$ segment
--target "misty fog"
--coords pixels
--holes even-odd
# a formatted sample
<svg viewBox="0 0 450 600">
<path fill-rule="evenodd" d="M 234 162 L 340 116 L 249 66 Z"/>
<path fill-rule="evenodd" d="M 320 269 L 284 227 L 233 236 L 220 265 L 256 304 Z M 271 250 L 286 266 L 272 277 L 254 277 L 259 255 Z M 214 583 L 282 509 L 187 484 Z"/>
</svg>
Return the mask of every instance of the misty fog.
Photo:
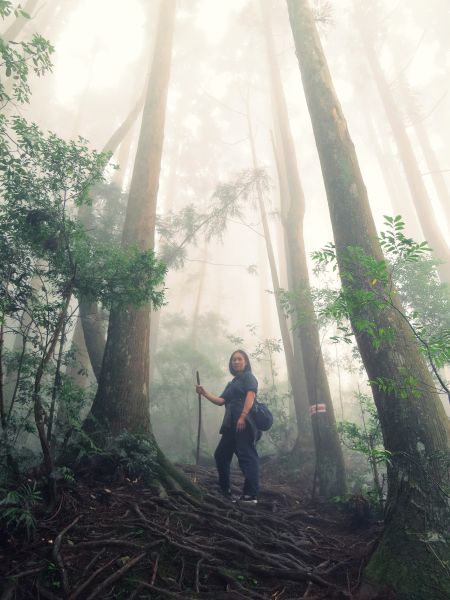
<svg viewBox="0 0 450 600">
<path fill-rule="evenodd" d="M 3 257 L 0 350 L 1 420 L 6 468 L 16 461 L 36 470 L 42 461 L 49 479 L 61 454 L 91 438 L 86 456 L 103 443 L 100 422 L 112 438 L 126 434 L 147 436 L 163 467 L 178 481 L 162 458 L 187 466 L 211 468 L 224 410 L 196 394 L 196 375 L 216 399 L 231 379 L 228 362 L 234 350 L 246 350 L 259 385 L 257 398 L 273 411 L 274 424 L 257 445 L 261 456 L 302 481 L 312 498 L 341 499 L 349 492 L 369 497 L 381 512 L 392 501 L 392 472 L 404 473 L 394 460 L 409 448 L 418 455 L 431 439 L 438 440 L 427 457 L 443 453 L 445 434 L 426 435 L 417 423 L 438 423 L 447 432 L 450 415 L 450 94 L 450 6 L 448 0 L 309 0 L 319 39 L 300 16 L 309 3 L 301 0 L 176 0 L 160 0 L 26 0 L 3 3 L 1 100 Z M 37 34 L 51 43 L 49 66 L 39 63 L 46 47 L 25 46 Z M 15 50 L 25 52 L 25 64 L 4 57 Z M 417 438 L 406 441 L 408 428 Z"/>
</svg>

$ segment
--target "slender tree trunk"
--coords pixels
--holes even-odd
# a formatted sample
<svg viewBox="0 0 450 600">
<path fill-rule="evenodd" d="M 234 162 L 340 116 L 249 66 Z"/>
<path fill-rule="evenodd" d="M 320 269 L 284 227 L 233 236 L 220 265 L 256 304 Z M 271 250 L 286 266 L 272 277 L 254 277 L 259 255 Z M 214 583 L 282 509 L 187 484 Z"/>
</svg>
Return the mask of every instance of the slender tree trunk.
<svg viewBox="0 0 450 600">
<path fill-rule="evenodd" d="M 319 485 L 319 493 L 326 498 L 344 494 L 346 490 L 346 481 L 343 455 L 337 431 L 333 405 L 322 352 L 317 321 L 311 296 L 303 234 L 303 223 L 305 207 L 304 195 L 298 171 L 295 148 L 290 128 L 289 119 L 272 37 L 269 25 L 270 17 L 266 0 L 259 0 L 263 16 L 263 26 L 266 43 L 276 125 L 279 132 L 281 165 L 285 174 L 287 194 L 283 196 L 282 219 L 285 229 L 287 245 L 287 258 L 289 287 L 294 297 L 294 307 L 296 319 L 294 335 L 299 335 L 305 372 L 316 453 L 316 469 Z"/>
<path fill-rule="evenodd" d="M 121 309 L 113 308 L 110 315 L 108 333 L 98 389 L 90 415 L 104 425 L 113 435 L 124 431 L 151 435 L 149 411 L 149 363 L 150 307 L 137 308 L 131 307 Z M 162 153 L 167 95 L 169 80 L 175 12 L 175 0 L 165 0 L 161 5 L 151 72 L 149 77 L 143 117 L 131 184 L 122 241 L 123 247 L 136 243 L 143 250 L 152 249 L 154 245 L 156 205 Z"/>
<path fill-rule="evenodd" d="M 359 31 L 371 71 L 397 145 L 400 159 L 404 169 L 414 205 L 427 241 L 433 249 L 435 257 L 445 262 L 436 268 L 442 281 L 450 283 L 450 252 L 449 247 L 437 223 L 427 191 L 421 175 L 413 149 L 400 114 L 393 98 L 391 90 L 386 80 L 371 42 L 371 32 L 367 28 L 356 10 Z"/>
<path fill-rule="evenodd" d="M 206 280 L 208 247 L 207 241 L 205 240 L 203 245 L 202 254 L 202 262 L 200 268 L 199 279 L 196 299 L 194 307 L 192 322 L 192 347 L 194 352 L 198 351 L 198 333 L 205 281 Z M 201 442 L 200 449 L 200 457 L 208 454 L 207 450 L 210 446 L 206 431 L 204 425 L 204 417 L 201 422 L 200 433 L 200 438 Z M 195 371 L 192 374 L 193 378 L 192 381 L 195 381 Z"/>
<path fill-rule="evenodd" d="M 142 111 L 145 100 L 145 94 L 143 93 L 134 105 L 129 113 L 123 121 L 112 134 L 111 136 L 104 145 L 102 152 L 109 152 L 114 153 L 129 133 Z"/>
<path fill-rule="evenodd" d="M 403 77 L 400 77 L 400 89 L 401 95 L 406 111 L 418 140 L 429 171 L 429 176 L 436 192 L 438 200 L 442 207 L 446 220 L 447 227 L 450 228 L 450 193 L 443 174 L 442 169 L 435 151 L 430 141 L 429 135 L 420 117 L 415 110 L 413 99 L 407 88 Z"/>
<path fill-rule="evenodd" d="M 41 392 L 41 386 L 43 377 L 48 364 L 52 357 L 56 347 L 59 338 L 66 325 L 67 319 L 67 313 L 73 290 L 73 281 L 63 295 L 63 304 L 52 334 L 47 343 L 43 354 L 38 365 L 35 375 L 33 385 L 32 399 L 34 418 L 43 456 L 43 463 L 47 478 L 51 504 L 54 505 L 56 498 L 56 481 L 53 476 L 54 464 L 54 458 L 46 431 L 46 425 L 48 428 L 48 423 L 46 423 L 46 414 L 42 403 Z"/>
<path fill-rule="evenodd" d="M 383 146 L 375 128 L 374 121 L 370 112 L 366 109 L 365 111 L 367 115 L 366 124 L 368 129 L 370 142 L 376 156 L 390 199 L 392 208 L 394 215 L 401 215 L 405 222 L 405 233 L 418 241 L 422 240 L 423 234 L 417 216 L 417 214 L 411 202 L 409 191 L 399 184 L 399 177 L 398 164 L 394 157 L 385 146 L 390 142 L 385 139 Z"/>
<path fill-rule="evenodd" d="M 72 380 L 73 384 L 82 389 L 86 389 L 90 379 L 87 373 L 92 374 L 91 365 L 85 343 L 83 330 L 80 317 L 76 321 L 71 344 L 71 350 L 74 354 L 73 362 L 66 371 L 66 376 Z M 64 452 L 66 446 L 74 430 L 70 413 L 72 408 L 66 405 L 64 396 L 58 402 L 55 428 L 58 439 L 61 443 L 58 447 L 58 451 Z M 51 447 L 54 452 L 57 440 L 54 435 L 51 443 Z"/>
<path fill-rule="evenodd" d="M 431 377 L 411 331 L 402 315 L 402 309 L 395 295 L 392 307 L 381 311 L 368 302 L 357 309 L 351 319 L 358 346 L 371 383 L 383 433 L 385 449 L 391 454 L 388 469 L 388 491 L 385 529 L 380 542 L 365 571 L 366 580 L 380 589 L 384 586 L 394 589 L 402 600 L 443 600 L 450 596 L 450 581 L 445 566 L 450 558 L 450 509 L 445 491 L 448 485 L 449 427 Z M 348 293 L 368 293 L 381 284 L 369 280 L 357 257 L 348 248 L 359 247 L 368 256 L 378 261 L 383 259 L 356 154 L 331 78 L 326 60 L 307 0 L 287 0 L 298 60 L 322 169 L 331 216 L 339 268 L 344 289 Z M 378 330 L 392 331 L 394 335 L 383 340 L 380 346 L 374 344 L 369 334 L 359 325 L 368 321 Z M 417 381 L 417 385 L 411 384 L 407 381 Z"/>
<path fill-rule="evenodd" d="M 114 172 L 111 181 L 119 188 L 122 193 L 127 189 L 126 180 L 127 171 L 130 166 L 130 158 L 133 135 L 131 130 L 126 133 L 126 134 L 117 151 L 117 164 L 119 165 L 119 169 Z"/>
<path fill-rule="evenodd" d="M 62 375 L 61 373 L 64 348 L 66 337 L 66 329 L 67 323 L 64 323 L 61 332 L 58 355 L 56 363 L 56 368 L 53 385 L 47 427 L 47 440 L 51 448 L 54 446 L 54 431 L 53 433 L 56 412 L 59 404 L 62 381 Z"/>
<path fill-rule="evenodd" d="M 15 41 L 18 36 L 22 30 L 30 20 L 30 19 L 23 16 L 19 15 L 9 27 L 5 31 L 2 36 L 3 40 L 8 42 Z M 22 6 L 22 10 L 32 17 L 35 10 L 38 4 L 39 0 L 27 0 L 27 2 Z"/>
<path fill-rule="evenodd" d="M 267 262 L 267 253 L 264 236 L 258 238 L 258 274 L 259 290 L 261 337 L 264 340 L 272 338 L 271 315 L 271 299 L 266 291 L 270 288 L 270 281 L 269 268 Z M 271 368 L 267 361 L 263 360 L 260 365 L 262 370 L 264 380 L 268 382 L 271 377 Z M 277 270 L 279 273 L 279 264 Z"/>
<path fill-rule="evenodd" d="M 298 452 L 302 453 L 304 449 L 310 452 L 314 451 L 313 433 L 310 412 L 310 403 L 301 343 L 300 336 L 295 324 L 293 326 L 291 317 L 290 321 L 291 333 L 291 341 L 293 349 L 293 358 L 295 367 L 293 375 L 297 380 L 297 386 L 299 397 L 294 399 L 295 405 L 299 408 L 296 408 L 298 432 L 298 438 L 294 446 L 294 452 Z M 286 259 L 286 263 L 287 291 L 295 293 L 295 283 L 293 279 L 292 265 L 290 258 L 290 248 L 286 231 L 288 216 L 284 212 L 289 204 L 289 194 L 284 167 L 279 151 L 279 147 L 272 136 L 273 149 L 277 170 L 280 198 L 280 212 L 282 228 L 283 243 L 283 247 L 282 251 Z M 295 322 L 299 319 L 294 315 Z"/>
</svg>

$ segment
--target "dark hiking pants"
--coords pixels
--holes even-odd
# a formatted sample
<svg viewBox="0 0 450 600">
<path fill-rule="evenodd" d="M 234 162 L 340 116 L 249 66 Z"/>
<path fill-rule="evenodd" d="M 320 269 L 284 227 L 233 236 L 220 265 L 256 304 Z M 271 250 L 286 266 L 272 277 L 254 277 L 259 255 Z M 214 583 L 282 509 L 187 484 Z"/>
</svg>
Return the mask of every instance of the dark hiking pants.
<svg viewBox="0 0 450 600">
<path fill-rule="evenodd" d="M 221 439 L 214 454 L 219 477 L 219 485 L 223 493 L 227 493 L 230 488 L 230 467 L 233 455 L 236 454 L 240 468 L 245 478 L 243 493 L 244 495 L 257 496 L 259 489 L 259 459 L 255 445 L 255 437 L 251 427 L 247 425 L 243 432 L 238 432 L 233 429 L 224 429 Z"/>
</svg>

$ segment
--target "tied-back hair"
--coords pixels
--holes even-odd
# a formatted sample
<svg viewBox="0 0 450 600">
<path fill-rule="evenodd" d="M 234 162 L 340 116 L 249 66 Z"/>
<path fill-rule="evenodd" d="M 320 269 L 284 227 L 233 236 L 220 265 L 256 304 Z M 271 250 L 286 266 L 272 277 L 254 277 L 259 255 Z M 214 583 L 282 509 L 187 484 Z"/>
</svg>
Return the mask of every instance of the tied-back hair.
<svg viewBox="0 0 450 600">
<path fill-rule="evenodd" d="M 233 368 L 232 365 L 232 360 L 233 356 L 237 353 L 239 353 L 244 357 L 246 364 L 243 372 L 252 372 L 252 370 L 250 360 L 248 354 L 244 351 L 240 349 L 236 349 L 231 355 L 229 361 L 229 370 L 232 375 L 236 377 L 237 373 Z"/>
</svg>

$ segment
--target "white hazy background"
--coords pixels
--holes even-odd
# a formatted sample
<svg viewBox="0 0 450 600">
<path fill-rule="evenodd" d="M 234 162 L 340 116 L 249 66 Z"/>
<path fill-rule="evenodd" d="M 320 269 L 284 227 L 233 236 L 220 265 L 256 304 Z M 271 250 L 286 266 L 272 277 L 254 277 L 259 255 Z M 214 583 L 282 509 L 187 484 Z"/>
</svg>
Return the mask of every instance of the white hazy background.
<svg viewBox="0 0 450 600">
<path fill-rule="evenodd" d="M 272 207 L 276 213 L 277 199 L 276 179 L 270 142 L 271 116 L 264 44 L 258 29 L 258 5 L 248 0 L 179 0 L 159 199 L 160 212 L 168 201 L 168 176 L 175 169 L 175 183 L 171 182 L 175 210 L 190 202 L 206 205 L 218 180 L 226 180 L 240 169 L 251 168 L 244 100 L 249 97 L 260 165 L 268 168 L 272 179 Z M 21 109 L 24 115 L 65 138 L 82 135 L 98 150 L 129 112 L 144 87 L 152 44 L 151 34 L 159 3 L 152 0 L 85 0 L 53 2 L 46 1 L 21 35 L 24 39 L 35 30 L 50 38 L 56 49 L 53 74 L 34 82 L 32 104 Z M 389 41 L 421 108 L 421 115 L 449 186 L 449 52 L 443 41 L 450 38 L 449 0 L 412 0 L 406 4 L 397 0 L 379 1 L 384 27 L 379 36 Z M 260 335 L 280 338 L 273 297 L 265 291 L 271 288 L 262 238 L 246 225 L 261 231 L 258 213 L 249 210 L 245 225 L 231 222 L 222 242 L 212 241 L 207 250 L 207 268 L 201 310 L 221 313 L 231 333 L 243 337 L 250 348 L 255 342 L 248 330 L 248 324 L 255 324 Z M 396 151 L 352 21 L 351 0 L 329 1 L 331 21 L 321 29 L 322 39 L 364 175 L 377 225 L 381 228 L 384 214 L 392 214 L 389 198 L 367 133 L 367 119 L 372 116 L 385 134 L 385 149 L 397 163 Z M 305 236 L 308 254 L 333 240 L 317 154 L 304 98 L 284 1 L 273 0 L 274 18 L 272 25 L 306 199 Z M 169 274 L 166 312 L 182 312 L 190 318 L 204 257 L 201 243 L 189 249 L 185 270 Z M 438 203 L 411 127 L 408 129 L 446 240 L 450 233 Z M 396 75 L 391 56 L 383 49 L 379 57 L 393 87 Z M 398 192 L 408 195 L 401 167 L 397 162 Z M 128 183 L 132 159 L 120 165 Z M 262 303 L 269 304 L 270 317 L 261 322 Z M 272 233 L 276 241 L 277 217 L 271 216 Z M 257 275 L 249 274 L 248 265 L 257 265 Z M 132 153 L 139 126 L 136 122 Z"/>
</svg>

